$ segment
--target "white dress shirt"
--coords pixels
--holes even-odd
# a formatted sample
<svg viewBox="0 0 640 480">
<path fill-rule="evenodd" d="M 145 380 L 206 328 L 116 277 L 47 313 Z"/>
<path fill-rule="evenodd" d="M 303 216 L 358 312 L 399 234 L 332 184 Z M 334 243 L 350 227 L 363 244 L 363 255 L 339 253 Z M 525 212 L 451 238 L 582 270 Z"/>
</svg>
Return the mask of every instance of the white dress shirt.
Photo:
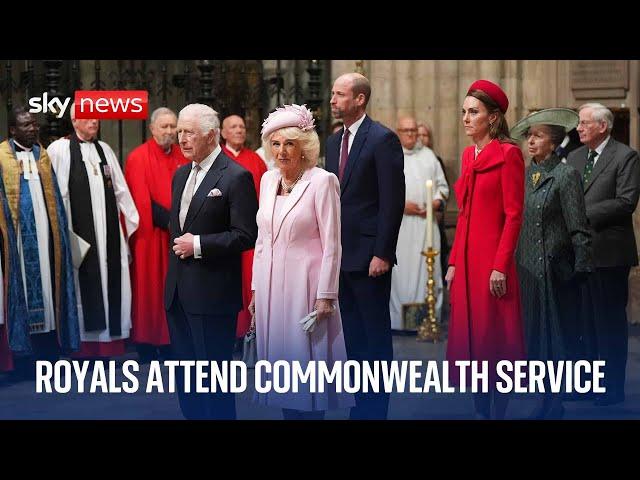
<svg viewBox="0 0 640 480">
<path fill-rule="evenodd" d="M 201 170 L 197 171 L 194 167 L 197 165 L 196 162 L 192 162 L 192 169 L 185 185 L 188 185 L 192 179 L 193 175 L 197 175 L 195 186 L 193 192 L 194 196 L 200 185 L 217 157 L 221 153 L 221 148 L 218 144 L 213 151 L 199 164 Z M 200 243 L 200 235 L 194 235 L 193 245 L 194 249 L 194 258 L 198 259 L 202 258 L 202 255 Z M 186 195 L 186 186 L 183 191 L 183 195 Z"/>
</svg>

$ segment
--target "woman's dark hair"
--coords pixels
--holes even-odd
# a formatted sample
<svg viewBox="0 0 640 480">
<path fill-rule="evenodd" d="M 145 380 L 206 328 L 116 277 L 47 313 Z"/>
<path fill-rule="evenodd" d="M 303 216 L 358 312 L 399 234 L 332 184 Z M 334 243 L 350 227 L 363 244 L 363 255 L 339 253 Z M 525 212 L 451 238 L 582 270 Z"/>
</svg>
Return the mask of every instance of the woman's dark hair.
<svg viewBox="0 0 640 480">
<path fill-rule="evenodd" d="M 490 114 L 496 114 L 497 118 L 495 122 L 491 124 L 489 134 L 492 139 L 497 138 L 502 143 L 507 143 L 516 144 L 518 143 L 509 136 L 509 129 L 507 121 L 504 115 L 495 101 L 482 90 L 471 90 L 468 95 L 478 99 L 485 105 Z"/>
</svg>

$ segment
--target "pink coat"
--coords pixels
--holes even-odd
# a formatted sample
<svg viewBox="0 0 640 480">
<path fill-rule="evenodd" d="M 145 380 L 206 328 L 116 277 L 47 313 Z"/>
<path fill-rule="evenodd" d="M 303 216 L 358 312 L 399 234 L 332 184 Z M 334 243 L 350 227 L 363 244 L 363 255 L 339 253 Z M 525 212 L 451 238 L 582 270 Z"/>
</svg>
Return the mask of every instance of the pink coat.
<svg viewBox="0 0 640 480">
<path fill-rule="evenodd" d="M 347 358 L 339 307 L 337 303 L 341 259 L 340 202 L 340 186 L 336 175 L 315 167 L 306 171 L 291 193 L 282 199 L 283 204 L 278 215 L 274 215 L 277 191 L 281 176 L 278 169 L 266 172 L 261 179 L 259 209 L 257 215 L 258 235 L 254 254 L 252 288 L 255 292 L 256 304 L 256 331 L 258 359 L 273 363 L 278 360 L 297 361 L 305 368 L 308 361 L 326 361 L 329 369 L 335 361 L 345 362 Z M 301 385 L 298 393 L 282 394 L 273 392 L 257 396 L 259 403 L 308 411 L 350 407 L 354 404 L 352 395 L 330 391 L 323 393 L 309 393 L 305 386 Z M 315 301 L 319 298 L 335 299 L 336 311 L 331 317 L 320 322 L 312 334 L 305 333 L 298 322 L 314 309 Z"/>
</svg>

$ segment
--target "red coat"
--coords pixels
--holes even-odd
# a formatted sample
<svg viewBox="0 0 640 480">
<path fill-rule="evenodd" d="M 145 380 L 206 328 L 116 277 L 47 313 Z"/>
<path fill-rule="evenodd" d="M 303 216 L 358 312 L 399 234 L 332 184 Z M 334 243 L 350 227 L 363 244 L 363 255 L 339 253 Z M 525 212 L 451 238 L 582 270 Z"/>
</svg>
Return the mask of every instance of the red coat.
<svg viewBox="0 0 640 480">
<path fill-rule="evenodd" d="M 474 158 L 474 146 L 466 148 L 463 153 L 461 175 L 454 187 L 459 207 L 459 213 L 454 243 L 450 254 L 449 265 L 454 265 L 456 269 L 450 292 L 451 306 L 447 352 L 452 381 L 457 384 L 459 373 L 453 362 L 457 360 L 488 360 L 490 386 L 495 380 L 495 364 L 500 360 L 512 360 L 525 359 L 525 347 L 521 311 L 518 279 L 514 257 L 522 221 L 524 194 L 524 163 L 522 153 L 518 147 L 509 143 L 502 143 L 494 139 Z M 500 300 L 490 294 L 489 280 L 492 269 L 506 274 L 507 292 Z"/>
<path fill-rule="evenodd" d="M 163 297 L 165 278 L 167 273 L 168 263 L 169 231 L 153 225 L 151 200 L 170 211 L 171 205 L 171 180 L 176 170 L 189 161 L 182 155 L 179 147 L 174 144 L 168 156 L 152 138 L 132 151 L 128 157 L 125 167 L 125 177 L 140 217 L 139 227 L 132 237 L 130 243 L 133 261 L 131 267 L 132 301 L 132 327 L 131 338 L 133 342 L 151 344 L 157 346 L 166 345 L 170 342 Z"/>
<path fill-rule="evenodd" d="M 237 323 L 236 336 L 239 338 L 245 335 L 249 329 L 251 320 L 251 316 L 248 309 L 251 297 L 251 285 L 254 249 L 243 251 L 241 256 L 242 272 L 242 286 L 243 308 L 238 314 Z M 252 150 L 243 147 L 237 156 L 223 144 L 222 149 L 224 153 L 252 174 L 258 200 L 260 195 L 260 184 L 262 176 L 267 170 L 266 165 L 260 156 Z"/>
</svg>

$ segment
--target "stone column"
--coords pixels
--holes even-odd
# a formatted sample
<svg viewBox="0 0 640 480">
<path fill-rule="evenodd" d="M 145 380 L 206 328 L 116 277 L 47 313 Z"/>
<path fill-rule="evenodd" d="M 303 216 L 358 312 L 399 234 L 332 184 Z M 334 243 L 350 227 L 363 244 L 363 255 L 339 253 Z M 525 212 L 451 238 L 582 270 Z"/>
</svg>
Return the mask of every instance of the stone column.
<svg viewBox="0 0 640 480">
<path fill-rule="evenodd" d="M 522 106 L 522 87 L 521 60 L 508 60 L 504 62 L 504 73 L 502 81 L 502 85 L 508 96 L 510 103 L 507 117 L 510 127 L 525 115 Z"/>
<path fill-rule="evenodd" d="M 473 82 L 481 78 L 480 70 L 482 61 L 474 60 L 461 60 L 459 63 L 459 83 L 456 94 L 456 103 L 450 110 L 455 113 L 455 130 L 456 134 L 457 150 L 456 167 L 453 178 L 457 180 L 460 172 L 461 164 L 461 156 L 464 149 L 473 143 L 466 135 L 462 123 L 462 116 L 461 111 L 468 89 Z"/>
<path fill-rule="evenodd" d="M 460 165 L 458 138 L 460 118 L 459 113 L 460 106 L 459 97 L 459 62 L 455 60 L 442 60 L 436 62 L 435 68 L 436 76 L 436 83 L 435 87 L 437 102 L 433 122 L 440 132 L 438 139 L 438 149 L 445 162 L 445 167 L 451 184 L 459 177 Z M 453 202 L 448 202 L 448 210 L 457 208 Z"/>
<path fill-rule="evenodd" d="M 627 97 L 628 101 L 627 104 L 630 111 L 630 144 L 631 148 L 638 149 L 640 128 L 639 122 L 640 94 L 640 62 L 635 60 L 629 62 L 630 88 Z M 632 267 L 629 278 L 629 301 L 627 309 L 629 322 L 633 324 L 640 324 L 640 267 Z M 634 230 L 636 239 L 636 244 L 639 245 L 640 241 L 640 209 L 636 208 L 633 217 Z"/>
<path fill-rule="evenodd" d="M 415 111 L 414 107 L 415 101 L 415 90 L 414 65 L 414 61 L 402 60 L 395 61 L 395 70 L 394 74 L 395 80 L 395 86 L 396 108 L 395 117 L 389 127 L 395 130 L 397 123 L 397 118 L 404 116 L 415 116 Z"/>
<path fill-rule="evenodd" d="M 439 142 L 438 136 L 442 131 L 436 123 L 434 118 L 436 101 L 436 87 L 437 83 L 435 68 L 436 61 L 429 60 L 414 61 L 414 113 L 418 122 L 425 122 L 429 124 L 433 131 L 434 139 L 434 145 L 438 151 Z"/>
<path fill-rule="evenodd" d="M 368 77 L 371 83 L 372 95 L 367 111 L 374 120 L 378 121 L 389 128 L 395 128 L 397 105 L 395 68 L 395 61 L 383 60 L 376 60 L 369 63 Z"/>
</svg>

